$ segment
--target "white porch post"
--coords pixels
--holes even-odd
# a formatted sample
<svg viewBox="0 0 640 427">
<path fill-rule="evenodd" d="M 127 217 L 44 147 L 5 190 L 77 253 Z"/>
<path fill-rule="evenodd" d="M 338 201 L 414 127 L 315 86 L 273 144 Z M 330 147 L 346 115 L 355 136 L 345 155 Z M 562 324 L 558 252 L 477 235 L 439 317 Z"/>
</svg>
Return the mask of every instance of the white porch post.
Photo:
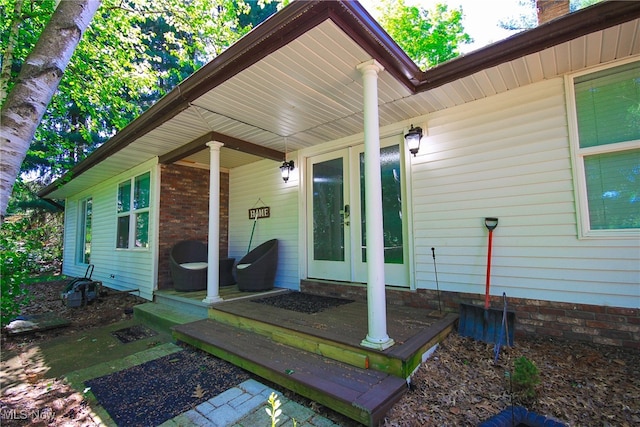
<svg viewBox="0 0 640 427">
<path fill-rule="evenodd" d="M 364 154 L 365 166 L 364 176 L 365 180 L 365 207 L 367 275 L 368 333 L 365 339 L 361 342 L 361 346 L 382 350 L 392 346 L 395 342 L 387 334 L 384 256 L 382 187 L 381 182 L 378 99 L 378 89 L 377 85 L 378 73 L 385 69 L 377 61 L 371 60 L 357 66 L 363 77 L 364 97 L 364 138 L 365 150 Z"/>
<path fill-rule="evenodd" d="M 210 175 L 209 198 L 208 247 L 207 295 L 203 302 L 208 304 L 223 301 L 219 294 L 219 232 L 220 178 L 220 149 L 224 143 L 213 141 L 206 144 L 210 150 Z"/>
</svg>

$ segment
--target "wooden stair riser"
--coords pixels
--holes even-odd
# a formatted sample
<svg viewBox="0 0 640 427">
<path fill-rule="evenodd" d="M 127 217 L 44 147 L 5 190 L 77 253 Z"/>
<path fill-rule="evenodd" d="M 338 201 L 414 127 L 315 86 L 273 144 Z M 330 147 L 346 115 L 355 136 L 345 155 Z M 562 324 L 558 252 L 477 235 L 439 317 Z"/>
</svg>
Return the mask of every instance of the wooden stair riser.
<svg viewBox="0 0 640 427">
<path fill-rule="evenodd" d="M 209 309 L 209 318 L 214 320 L 268 337 L 274 341 L 307 351 L 357 367 L 365 369 L 372 368 L 370 359 L 370 355 L 368 351 L 355 348 L 320 338 L 311 336 L 304 333 L 254 320 L 213 309 Z M 388 360 L 377 360 L 376 366 L 382 367 L 391 365 Z M 382 372 L 387 372 L 381 369 L 376 369 Z"/>
</svg>

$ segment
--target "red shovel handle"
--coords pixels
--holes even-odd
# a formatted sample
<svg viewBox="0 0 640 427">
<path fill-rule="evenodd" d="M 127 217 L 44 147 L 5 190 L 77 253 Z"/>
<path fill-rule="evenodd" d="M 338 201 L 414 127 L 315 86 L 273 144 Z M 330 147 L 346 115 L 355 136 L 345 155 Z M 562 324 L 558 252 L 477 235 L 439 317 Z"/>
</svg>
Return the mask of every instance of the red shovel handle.
<svg viewBox="0 0 640 427">
<path fill-rule="evenodd" d="M 489 294 L 490 286 L 490 272 L 491 268 L 492 246 L 492 230 L 489 230 L 488 250 L 487 261 L 486 283 L 485 298 L 485 310 L 488 310 L 490 305 L 490 292 Z"/>
</svg>

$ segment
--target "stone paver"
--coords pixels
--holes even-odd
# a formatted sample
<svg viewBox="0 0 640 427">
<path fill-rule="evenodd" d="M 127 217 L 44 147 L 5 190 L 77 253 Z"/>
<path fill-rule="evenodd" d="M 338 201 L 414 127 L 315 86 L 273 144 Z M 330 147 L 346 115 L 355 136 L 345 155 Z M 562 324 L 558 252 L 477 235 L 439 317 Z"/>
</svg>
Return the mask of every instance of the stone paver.
<svg viewBox="0 0 640 427">
<path fill-rule="evenodd" d="M 250 427 L 270 425 L 271 421 L 265 409 L 269 407 L 268 398 L 272 392 L 278 394 L 271 388 L 252 379 L 244 382 L 236 387 L 232 388 L 163 424 L 161 427 L 184 427 L 205 425 L 219 427 Z M 291 400 L 278 396 L 281 403 L 280 408 L 282 412 L 276 425 L 284 427 L 293 426 L 293 419 L 298 427 L 339 427 L 326 418 L 320 416 L 311 410 Z"/>
<path fill-rule="evenodd" d="M 251 427 L 271 425 L 271 420 L 265 410 L 269 405 L 268 400 L 271 393 L 279 394 L 273 389 L 258 381 L 251 379 L 238 385 L 163 423 L 160 427 Z M 164 338 L 156 346 L 130 354 L 123 354 L 113 351 L 112 359 L 69 372 L 64 375 L 67 381 L 78 390 L 83 390 L 85 381 L 132 367 L 182 350 L 182 348 Z M 278 394 L 282 410 L 277 427 L 292 426 L 294 418 L 298 427 L 338 427 L 336 424 L 305 407 Z M 104 426 L 115 426 L 110 414 L 105 413 L 104 408 L 97 406 L 96 411 Z M 71 337 L 69 343 L 70 348 L 79 340 L 75 337 Z M 75 354 L 79 357 L 86 357 L 82 352 L 71 351 L 70 354 Z M 111 325 L 104 333 L 109 333 L 115 326 Z"/>
</svg>

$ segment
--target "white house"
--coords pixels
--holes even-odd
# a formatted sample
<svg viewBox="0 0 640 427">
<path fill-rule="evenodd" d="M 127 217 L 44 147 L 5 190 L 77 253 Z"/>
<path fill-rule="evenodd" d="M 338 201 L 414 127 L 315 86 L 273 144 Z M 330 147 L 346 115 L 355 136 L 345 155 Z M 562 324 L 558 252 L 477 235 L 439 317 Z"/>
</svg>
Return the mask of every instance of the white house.
<svg viewBox="0 0 640 427">
<path fill-rule="evenodd" d="M 189 237 L 209 242 L 209 266 L 219 257 L 242 258 L 248 247 L 275 237 L 280 241 L 276 286 L 322 293 L 367 296 L 370 307 L 384 306 L 385 300 L 433 308 L 439 293 L 449 311 L 458 311 L 458 303 L 484 301 L 489 246 L 485 217 L 499 218 L 492 236 L 490 292 L 496 304 L 505 292 L 516 315 L 518 332 L 572 338 L 640 349 L 640 2 L 604 2 L 559 18 L 426 71 L 420 70 L 356 1 L 295 1 L 263 23 L 181 84 L 77 166 L 41 192 L 40 197 L 65 200 L 64 274 L 83 275 L 88 262 L 95 265 L 94 278 L 115 289 L 139 289 L 142 297 L 152 300 L 156 290 L 172 287 L 167 258 L 172 244 Z M 389 343 L 382 318 L 374 321 L 363 344 L 383 348 Z M 425 136 L 415 156 L 408 151 L 404 136 L 419 126 Z M 212 304 L 219 299 L 217 279 L 210 273 L 207 298 Z M 269 207 L 270 215 L 254 222 L 247 213 L 254 207 Z M 294 166 L 287 183 L 282 180 L 280 167 L 285 160 Z"/>
</svg>

